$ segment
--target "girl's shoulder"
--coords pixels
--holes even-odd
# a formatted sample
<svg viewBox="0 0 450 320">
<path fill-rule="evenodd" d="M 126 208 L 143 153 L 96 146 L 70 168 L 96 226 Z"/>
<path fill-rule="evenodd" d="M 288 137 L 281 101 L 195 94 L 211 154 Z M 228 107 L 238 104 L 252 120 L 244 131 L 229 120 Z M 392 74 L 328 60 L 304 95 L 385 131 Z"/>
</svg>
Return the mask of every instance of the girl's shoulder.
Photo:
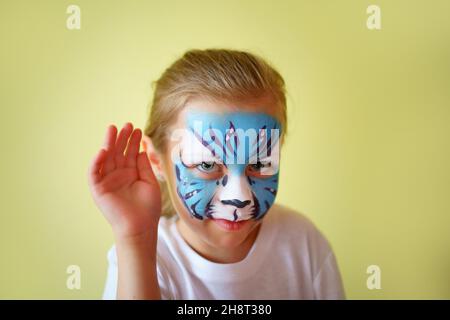
<svg viewBox="0 0 450 320">
<path fill-rule="evenodd" d="M 279 204 L 277 203 L 272 206 L 270 210 L 267 214 L 268 217 L 272 217 L 273 222 L 282 226 L 286 228 L 291 229 L 298 231 L 301 230 L 305 231 L 308 230 L 312 232 L 317 232 L 319 231 L 313 222 L 304 214 L 300 211 L 291 208 L 285 205 Z"/>
<path fill-rule="evenodd" d="M 278 236 L 282 239 L 290 242 L 299 244 L 302 243 L 319 248 L 325 251 L 330 251 L 331 247 L 327 239 L 322 232 L 311 219 L 302 212 L 291 208 L 285 205 L 275 204 L 273 206 L 267 214 L 269 224 L 271 224 L 273 229 L 277 231 Z"/>
</svg>

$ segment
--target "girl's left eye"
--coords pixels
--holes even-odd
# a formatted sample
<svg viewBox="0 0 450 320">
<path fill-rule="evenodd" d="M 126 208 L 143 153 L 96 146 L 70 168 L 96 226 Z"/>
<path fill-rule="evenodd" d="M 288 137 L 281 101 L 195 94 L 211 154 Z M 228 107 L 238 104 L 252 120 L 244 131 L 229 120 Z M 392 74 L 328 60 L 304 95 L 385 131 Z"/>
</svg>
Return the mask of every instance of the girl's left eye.
<svg viewBox="0 0 450 320">
<path fill-rule="evenodd" d="M 267 163 L 263 163 L 259 161 L 258 160 L 256 164 L 251 164 L 250 167 L 252 171 L 259 171 L 263 168 L 268 167 L 272 164 L 269 162 Z"/>
</svg>

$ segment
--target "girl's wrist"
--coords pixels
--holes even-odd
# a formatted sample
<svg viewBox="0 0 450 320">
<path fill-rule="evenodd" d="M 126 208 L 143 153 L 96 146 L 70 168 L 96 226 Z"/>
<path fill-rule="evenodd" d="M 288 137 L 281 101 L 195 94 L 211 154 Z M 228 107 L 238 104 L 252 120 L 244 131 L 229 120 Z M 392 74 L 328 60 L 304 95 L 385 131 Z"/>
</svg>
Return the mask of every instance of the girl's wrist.
<svg viewBox="0 0 450 320">
<path fill-rule="evenodd" d="M 116 245 L 127 246 L 148 246 L 156 243 L 157 239 L 158 226 L 157 224 L 145 230 L 145 232 L 133 234 L 124 234 L 120 232 L 113 232 L 115 240 Z"/>
</svg>

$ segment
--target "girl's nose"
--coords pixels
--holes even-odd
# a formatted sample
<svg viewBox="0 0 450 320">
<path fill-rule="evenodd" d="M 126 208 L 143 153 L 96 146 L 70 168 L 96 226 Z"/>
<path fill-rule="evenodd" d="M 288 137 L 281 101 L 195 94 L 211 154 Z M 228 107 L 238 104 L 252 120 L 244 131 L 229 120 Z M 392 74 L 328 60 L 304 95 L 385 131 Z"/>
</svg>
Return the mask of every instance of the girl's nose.
<svg viewBox="0 0 450 320">
<path fill-rule="evenodd" d="M 249 183 L 245 175 L 237 174 L 229 174 L 226 184 L 221 191 L 219 198 L 222 203 L 232 205 L 238 208 L 242 208 L 246 206 L 251 203 L 252 197 L 252 193 L 250 188 Z"/>
<path fill-rule="evenodd" d="M 228 205 L 232 205 L 238 208 L 243 208 L 252 202 L 249 200 L 242 201 L 238 199 L 232 199 L 230 200 L 221 200 L 222 203 Z"/>
</svg>

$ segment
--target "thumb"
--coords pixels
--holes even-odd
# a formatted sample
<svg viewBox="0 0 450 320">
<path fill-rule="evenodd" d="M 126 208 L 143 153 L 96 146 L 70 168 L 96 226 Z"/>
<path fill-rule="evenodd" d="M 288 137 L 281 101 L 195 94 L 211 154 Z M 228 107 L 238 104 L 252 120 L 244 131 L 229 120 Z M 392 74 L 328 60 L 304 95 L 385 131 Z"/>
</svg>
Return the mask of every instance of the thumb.
<svg viewBox="0 0 450 320">
<path fill-rule="evenodd" d="M 158 183 L 151 166 L 147 155 L 145 151 L 138 153 L 137 162 L 137 167 L 140 179 L 147 182 L 151 184 L 158 184 Z"/>
</svg>

